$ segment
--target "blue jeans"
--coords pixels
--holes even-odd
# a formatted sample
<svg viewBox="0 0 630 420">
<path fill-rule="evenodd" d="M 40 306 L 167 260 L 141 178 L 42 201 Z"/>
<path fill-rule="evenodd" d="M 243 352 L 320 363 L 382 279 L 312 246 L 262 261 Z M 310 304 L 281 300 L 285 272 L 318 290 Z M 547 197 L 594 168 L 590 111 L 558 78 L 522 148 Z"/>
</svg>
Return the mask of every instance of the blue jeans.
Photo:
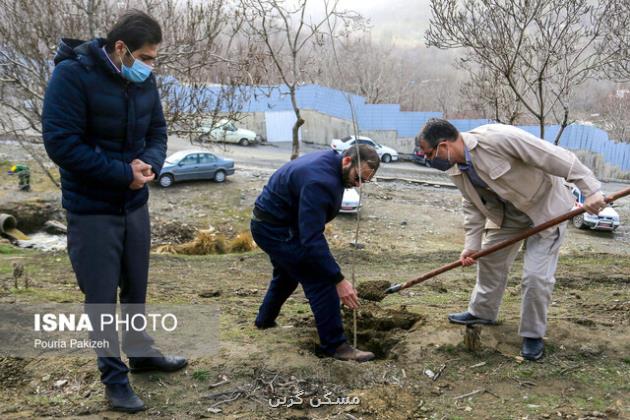
<svg viewBox="0 0 630 420">
<path fill-rule="evenodd" d="M 318 275 L 319 271 L 317 266 L 307 260 L 304 255 L 304 250 L 294 230 L 289 227 L 271 225 L 267 223 L 251 220 L 251 231 L 256 244 L 267 253 L 273 266 L 273 276 L 264 299 L 260 307 L 256 320 L 256 326 L 262 326 L 271 325 L 277 317 L 284 303 L 297 287 L 298 283 L 301 284 L 315 318 L 320 344 L 324 352 L 331 356 L 339 345 L 347 341 L 344 334 L 340 308 L 340 302 L 335 285 L 331 280 Z"/>
</svg>

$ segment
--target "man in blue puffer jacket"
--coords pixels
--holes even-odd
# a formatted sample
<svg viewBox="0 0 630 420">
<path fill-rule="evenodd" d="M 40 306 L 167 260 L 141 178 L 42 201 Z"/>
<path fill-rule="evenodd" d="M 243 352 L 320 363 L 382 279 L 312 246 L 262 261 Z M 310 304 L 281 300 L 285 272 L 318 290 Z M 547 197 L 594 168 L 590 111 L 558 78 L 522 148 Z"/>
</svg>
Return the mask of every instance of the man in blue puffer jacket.
<svg viewBox="0 0 630 420">
<path fill-rule="evenodd" d="M 68 39 L 62 39 L 54 59 L 55 67 L 45 95 L 42 120 L 44 144 L 49 156 L 60 167 L 63 207 L 67 210 L 68 232 L 68 253 L 80 287 L 85 296 L 86 311 L 94 316 L 98 304 L 116 305 L 118 289 L 121 304 L 139 304 L 131 312 L 143 311 L 147 288 L 150 242 L 150 223 L 147 202 L 149 193 L 147 184 L 161 171 L 167 147 L 167 129 L 152 68 L 162 36 L 161 28 L 153 18 L 142 12 L 132 11 L 122 16 L 105 38 L 85 42 Z M 110 330 L 92 333 L 92 339 L 108 339 L 109 351 L 97 352 L 101 380 L 106 386 L 106 397 L 114 409 L 131 412 L 144 409 L 144 404 L 130 387 L 127 375 L 129 370 L 121 359 L 117 333 Z M 144 333 L 123 333 L 123 350 L 128 354 L 132 372 L 149 370 L 174 371 L 186 365 L 185 358 L 164 356 L 152 347 L 152 339 Z"/>
<path fill-rule="evenodd" d="M 377 153 L 371 146 L 362 145 L 347 149 L 342 156 L 331 150 L 309 153 L 284 165 L 273 174 L 255 202 L 251 224 L 251 231 L 255 241 L 268 255 L 273 268 L 272 278 L 254 324 L 260 329 L 273 328 L 282 307 L 300 283 L 308 300 L 315 319 L 322 351 L 338 360 L 364 362 L 375 358 L 373 353 L 356 349 L 348 343 L 343 329 L 340 302 L 352 309 L 358 308 L 357 293 L 351 283 L 346 279 L 331 252 L 324 234 L 326 224 L 336 217 L 341 207 L 345 188 L 352 188 L 370 181 L 381 163 Z"/>
</svg>

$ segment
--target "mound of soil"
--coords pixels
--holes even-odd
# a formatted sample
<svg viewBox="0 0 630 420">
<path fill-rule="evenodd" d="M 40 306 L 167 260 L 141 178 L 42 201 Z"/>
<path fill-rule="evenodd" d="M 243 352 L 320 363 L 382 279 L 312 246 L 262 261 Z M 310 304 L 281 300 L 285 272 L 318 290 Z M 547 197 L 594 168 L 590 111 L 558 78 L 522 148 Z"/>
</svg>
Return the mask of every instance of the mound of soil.
<svg viewBox="0 0 630 420">
<path fill-rule="evenodd" d="M 154 245 L 171 244 L 180 244 L 192 241 L 195 237 L 197 230 L 194 226 L 176 221 L 171 220 L 169 221 L 165 221 L 158 218 L 153 221 L 151 228 L 152 232 L 152 241 Z"/>
<path fill-rule="evenodd" d="M 369 281 L 361 283 L 357 286 L 357 290 L 359 298 L 365 299 L 370 301 L 379 302 L 384 299 L 386 295 L 385 295 L 384 291 L 391 286 L 390 282 L 382 280 L 376 281 Z"/>
</svg>

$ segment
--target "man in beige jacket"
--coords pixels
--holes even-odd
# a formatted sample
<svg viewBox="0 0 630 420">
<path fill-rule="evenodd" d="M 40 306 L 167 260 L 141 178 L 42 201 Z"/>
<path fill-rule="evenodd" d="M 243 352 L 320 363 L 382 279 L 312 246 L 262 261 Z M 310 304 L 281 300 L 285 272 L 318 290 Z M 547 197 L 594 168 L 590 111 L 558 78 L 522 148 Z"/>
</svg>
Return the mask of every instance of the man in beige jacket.
<svg viewBox="0 0 630 420">
<path fill-rule="evenodd" d="M 446 120 L 430 119 L 422 129 L 416 140 L 433 167 L 446 171 L 463 196 L 465 245 L 460 257 L 464 267 L 476 263 L 470 256 L 478 251 L 510 238 L 531 227 L 540 224 L 571 210 L 574 200 L 564 181 L 575 183 L 586 197 L 584 207 L 590 214 L 596 214 L 606 206 L 599 182 L 588 168 L 581 163 L 573 153 L 549 143 L 517 127 L 491 123 L 462 134 Z M 522 281 L 522 302 L 519 335 L 523 337 L 522 356 L 530 360 L 538 360 L 543 356 L 548 307 L 550 303 L 560 246 L 565 236 L 566 222 L 527 238 Z M 477 260 L 477 280 L 467 311 L 448 315 L 449 322 L 461 324 L 495 324 L 506 284 L 509 270 L 522 244 L 518 243 Z"/>
</svg>

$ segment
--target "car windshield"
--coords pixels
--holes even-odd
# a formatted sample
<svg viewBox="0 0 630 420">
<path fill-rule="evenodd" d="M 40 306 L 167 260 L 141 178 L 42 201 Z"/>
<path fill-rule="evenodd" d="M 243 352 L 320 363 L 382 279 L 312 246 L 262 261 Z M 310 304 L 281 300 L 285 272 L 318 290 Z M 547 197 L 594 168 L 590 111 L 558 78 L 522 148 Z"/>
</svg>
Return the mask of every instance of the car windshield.
<svg viewBox="0 0 630 420">
<path fill-rule="evenodd" d="M 165 161 L 165 163 L 172 164 L 176 163 L 186 156 L 189 152 L 183 151 L 179 151 L 181 152 L 177 152 L 172 155 L 167 157 Z"/>
</svg>

